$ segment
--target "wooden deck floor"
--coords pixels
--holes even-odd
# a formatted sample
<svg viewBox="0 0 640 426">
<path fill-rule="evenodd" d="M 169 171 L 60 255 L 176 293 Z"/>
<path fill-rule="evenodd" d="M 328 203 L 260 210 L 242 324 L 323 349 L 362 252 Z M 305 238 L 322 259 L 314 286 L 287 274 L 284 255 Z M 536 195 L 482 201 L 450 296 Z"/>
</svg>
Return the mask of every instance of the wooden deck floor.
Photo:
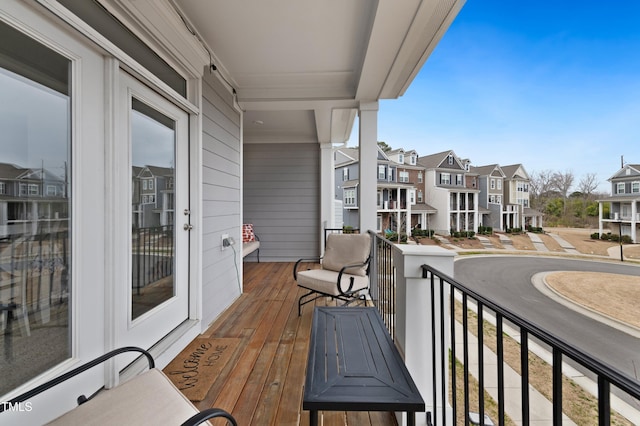
<svg viewBox="0 0 640 426">
<path fill-rule="evenodd" d="M 205 399 L 197 404 L 198 408 L 220 407 L 230 411 L 241 425 L 309 425 L 309 412 L 302 410 L 302 399 L 313 304 L 304 306 L 302 317 L 297 315 L 297 299 L 300 294 L 292 276 L 293 263 L 244 263 L 244 294 L 203 335 L 210 337 L 225 337 L 240 338 L 241 342 L 232 359 L 213 383 Z M 323 426 L 352 425 L 396 425 L 394 415 L 384 412 L 323 412 Z M 331 304 L 330 298 L 315 301 L 320 305 Z"/>
</svg>

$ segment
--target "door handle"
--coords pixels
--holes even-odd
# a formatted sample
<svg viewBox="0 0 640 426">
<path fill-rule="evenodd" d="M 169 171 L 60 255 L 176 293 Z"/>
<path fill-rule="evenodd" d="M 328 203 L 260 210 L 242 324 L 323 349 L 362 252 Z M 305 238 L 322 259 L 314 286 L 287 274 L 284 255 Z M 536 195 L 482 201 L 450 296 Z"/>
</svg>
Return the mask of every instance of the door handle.
<svg viewBox="0 0 640 426">
<path fill-rule="evenodd" d="M 189 224 L 190 223 L 186 223 L 183 225 L 183 229 L 186 231 L 189 231 L 193 229 L 193 225 Z"/>
</svg>

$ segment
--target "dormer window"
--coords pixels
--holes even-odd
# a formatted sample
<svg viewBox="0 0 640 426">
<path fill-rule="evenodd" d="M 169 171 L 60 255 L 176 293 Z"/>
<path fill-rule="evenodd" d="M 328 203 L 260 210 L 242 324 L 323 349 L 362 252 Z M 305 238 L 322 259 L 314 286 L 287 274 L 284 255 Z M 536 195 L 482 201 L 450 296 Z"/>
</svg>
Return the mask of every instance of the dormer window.
<svg viewBox="0 0 640 426">
<path fill-rule="evenodd" d="M 417 160 L 415 155 L 411 155 L 410 158 L 410 165 L 416 165 Z"/>
<path fill-rule="evenodd" d="M 401 152 L 398 156 L 398 160 L 399 164 L 404 164 L 404 156 Z"/>
</svg>

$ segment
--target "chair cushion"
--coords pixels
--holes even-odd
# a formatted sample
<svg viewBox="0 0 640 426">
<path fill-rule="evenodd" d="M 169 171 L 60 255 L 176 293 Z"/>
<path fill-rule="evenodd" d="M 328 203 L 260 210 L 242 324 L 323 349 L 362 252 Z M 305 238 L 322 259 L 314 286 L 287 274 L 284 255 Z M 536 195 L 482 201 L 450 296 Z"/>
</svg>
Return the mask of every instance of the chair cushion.
<svg viewBox="0 0 640 426">
<path fill-rule="evenodd" d="M 247 242 L 243 243 L 242 248 L 242 256 L 244 257 L 256 250 L 260 248 L 260 242 L 258 241 L 250 241 L 252 242 Z"/>
<path fill-rule="evenodd" d="M 243 243 L 255 241 L 255 236 L 253 224 L 243 224 L 242 227 L 242 241 Z"/>
<path fill-rule="evenodd" d="M 297 273 L 297 284 L 302 287 L 332 296 L 338 296 L 341 294 L 337 287 L 338 272 L 322 269 L 314 269 L 312 270 L 301 271 Z M 349 287 L 349 281 L 352 276 L 354 279 L 354 284 L 351 291 L 361 290 L 368 288 L 369 282 L 369 278 L 366 276 L 352 275 L 343 273 L 341 281 L 341 289 L 346 292 Z"/>
<path fill-rule="evenodd" d="M 187 399 L 159 369 L 151 369 L 112 389 L 103 391 L 94 398 L 52 421 L 49 425 L 140 425 L 144 424 L 155 425 L 168 424 L 179 425 L 195 414 L 199 412 L 193 404 Z"/>
<path fill-rule="evenodd" d="M 364 263 L 369 256 L 371 247 L 370 235 L 366 234 L 329 234 L 326 245 L 325 252 L 322 262 L 322 268 L 339 272 L 344 266 L 352 264 Z M 345 272 L 353 275 L 366 276 L 367 266 L 347 269 Z"/>
</svg>

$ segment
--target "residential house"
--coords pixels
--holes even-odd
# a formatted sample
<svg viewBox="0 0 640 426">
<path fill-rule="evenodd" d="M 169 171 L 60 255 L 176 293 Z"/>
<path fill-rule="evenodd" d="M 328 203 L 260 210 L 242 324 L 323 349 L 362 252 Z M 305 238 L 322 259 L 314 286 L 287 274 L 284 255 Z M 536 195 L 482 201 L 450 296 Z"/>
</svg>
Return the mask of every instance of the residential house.
<svg viewBox="0 0 640 426">
<path fill-rule="evenodd" d="M 491 227 L 495 230 L 504 230 L 505 217 L 508 213 L 503 210 L 503 184 L 505 176 L 500 166 L 496 164 L 483 166 L 471 167 L 471 171 L 477 174 L 477 181 L 480 192 L 478 196 L 478 203 L 482 218 L 481 222 L 483 226 Z"/>
<path fill-rule="evenodd" d="M 447 236 L 451 231 L 476 231 L 480 221 L 477 198 L 480 191 L 477 187 L 477 179 L 474 186 L 474 179 L 477 175 L 471 172 L 469 160 L 461 160 L 454 151 L 450 150 L 418 158 L 418 164 L 425 168 L 425 185 L 426 197 L 425 202 L 433 207 L 437 212 L 430 221 L 428 228 Z M 466 177 L 470 177 L 469 182 Z"/>
<path fill-rule="evenodd" d="M 0 163 L 0 238 L 23 233 L 35 233 L 46 230 L 65 228 L 69 213 L 65 169 L 61 169 L 58 174 L 44 168 L 30 168 L 20 167 L 13 164 Z"/>
<path fill-rule="evenodd" d="M 418 153 L 414 150 L 408 151 L 398 149 L 386 152 L 378 148 L 377 163 L 377 200 L 376 209 L 377 213 L 376 230 L 380 232 L 387 230 L 409 234 L 415 226 L 425 227 L 428 223 L 427 215 L 434 214 L 435 210 L 424 202 L 425 193 L 424 178 L 424 168 L 417 164 Z M 338 148 L 336 152 L 335 159 L 336 199 L 343 207 L 342 225 L 359 229 L 358 214 L 359 163 L 356 148 Z M 406 217 L 412 218 L 409 222 Z"/>
<path fill-rule="evenodd" d="M 505 230 L 515 228 L 522 228 L 523 230 L 530 226 L 533 227 L 542 227 L 542 213 L 530 207 L 530 179 L 523 165 L 520 163 L 501 167 L 505 175 L 503 203 L 504 201 L 504 210 L 503 225 Z"/>
<path fill-rule="evenodd" d="M 598 200 L 599 206 L 599 233 L 602 234 L 605 227 L 612 228 L 611 224 L 616 224 L 620 235 L 624 235 L 629 236 L 634 243 L 639 243 L 639 238 L 638 231 L 640 227 L 640 212 L 638 206 L 640 199 L 640 165 L 636 164 L 623 164 L 625 165 L 607 180 L 611 183 L 611 196 L 602 200 Z M 610 205 L 609 215 L 603 215 L 603 206 L 606 202 Z"/>
<path fill-rule="evenodd" d="M 3 318 L 9 309 L 23 327 L 4 339 L 24 352 L 25 356 L 0 358 L 2 401 L 113 348 L 127 345 L 149 348 L 162 368 L 228 308 L 242 293 L 241 253 L 221 243 L 227 235 L 240 242 L 242 223 L 252 222 L 261 240 L 261 260 L 286 261 L 321 253 L 322 227 L 334 222 L 333 144 L 348 140 L 357 114 L 359 118 L 359 227 L 364 230 L 377 229 L 377 115 L 379 99 L 396 99 L 405 92 L 465 2 L 457 0 L 406 2 L 383 1 L 317 2 L 300 7 L 298 2 L 198 2 L 183 0 L 4 0 L 0 6 L 0 86 L 4 97 L 0 110 L 0 161 L 36 171 L 42 163 L 64 182 L 61 209 L 29 216 L 29 207 L 6 208 L 5 220 L 39 219 L 37 224 L 14 238 L 0 241 L 2 254 L 15 249 L 27 254 L 37 241 L 38 228 L 46 216 L 63 218 L 69 234 L 55 246 L 57 255 L 65 258 L 52 286 L 60 303 L 53 305 L 25 299 L 1 305 Z M 150 240 L 171 243 L 171 249 L 154 248 L 147 256 L 163 257 L 161 264 L 172 264 L 171 274 L 161 281 L 168 289 L 161 303 L 145 304 L 146 286 L 161 287 L 146 280 L 132 293 L 132 264 L 142 256 L 134 248 L 134 217 L 143 213 L 144 195 L 152 213 L 167 212 L 158 222 L 173 222 L 170 234 Z M 114 385 L 131 358 L 124 358 L 85 373 L 83 380 L 68 382 L 36 398 L 37 411 L 1 413 L 3 424 L 42 424 L 73 407 L 66 395 L 92 394 L 104 385 Z M 19 290 L 9 276 L 25 263 L 16 263 L 0 279 L 0 298 Z M 144 164 L 168 169 L 159 174 L 149 168 L 153 189 L 133 183 Z M 43 175 L 20 176 L 28 195 Z M 158 205 L 161 191 L 174 195 L 170 203 Z M 134 307 L 147 305 L 145 312 L 135 312 Z"/>
</svg>

